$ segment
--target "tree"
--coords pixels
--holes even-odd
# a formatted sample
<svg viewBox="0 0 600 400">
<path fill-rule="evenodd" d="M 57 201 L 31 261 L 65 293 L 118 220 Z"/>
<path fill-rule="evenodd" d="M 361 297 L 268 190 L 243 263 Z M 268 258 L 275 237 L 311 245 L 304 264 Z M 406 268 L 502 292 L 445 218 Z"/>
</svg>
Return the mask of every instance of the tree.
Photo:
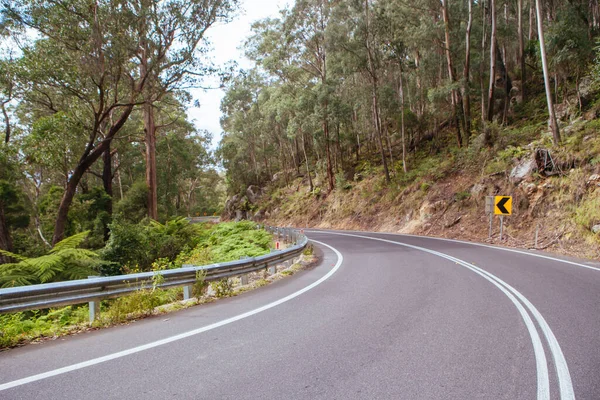
<svg viewBox="0 0 600 400">
<path fill-rule="evenodd" d="M 549 116 L 549 125 L 552 132 L 554 144 L 557 145 L 561 142 L 560 133 L 554 109 L 550 84 L 550 80 L 548 72 L 548 66 L 546 54 L 544 35 L 543 31 L 542 8 L 540 0 L 536 0 L 536 6 L 537 24 L 541 59 L 544 78 L 545 89 Z"/>
<path fill-rule="evenodd" d="M 23 49 L 23 56 L 19 62 L 18 74 L 25 100 L 49 114 L 60 112 L 74 113 L 74 119 L 82 126 L 86 143 L 75 167 L 70 171 L 66 188 L 58 210 L 52 242 L 56 244 L 64 237 L 68 213 L 78 186 L 85 173 L 102 155 L 127 121 L 137 102 L 137 98 L 144 86 L 145 78 L 139 76 L 130 69 L 130 61 L 134 55 L 131 50 L 135 47 L 129 35 L 130 15 L 116 10 L 111 3 L 94 2 L 92 6 L 74 1 L 62 2 L 38 2 L 23 0 L 5 6 L 3 14 L 20 26 L 37 31 L 41 37 Z"/>
<path fill-rule="evenodd" d="M 205 34 L 214 23 L 221 21 L 227 21 L 237 5 L 237 0 L 194 0 L 190 1 L 176 0 L 163 1 L 157 0 L 141 0 L 127 3 L 131 12 L 136 18 L 136 32 L 139 48 L 136 58 L 139 62 L 140 76 L 147 76 L 147 81 L 142 92 L 146 154 L 146 182 L 148 186 L 148 216 L 153 219 L 158 219 L 156 144 L 156 131 L 162 127 L 156 124 L 156 103 L 168 95 L 197 84 L 199 79 L 214 71 L 206 61 L 204 57 L 208 49 Z"/>
</svg>

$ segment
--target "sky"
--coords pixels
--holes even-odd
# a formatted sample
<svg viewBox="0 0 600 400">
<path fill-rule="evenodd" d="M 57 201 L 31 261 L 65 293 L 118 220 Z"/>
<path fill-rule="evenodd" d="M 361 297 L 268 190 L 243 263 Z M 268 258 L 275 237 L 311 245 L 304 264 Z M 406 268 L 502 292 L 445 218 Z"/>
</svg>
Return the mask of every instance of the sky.
<svg viewBox="0 0 600 400">
<path fill-rule="evenodd" d="M 207 33 L 214 50 L 210 53 L 216 65 L 223 65 L 232 60 L 237 61 L 239 68 L 249 68 L 253 63 L 244 56 L 243 42 L 250 35 L 252 22 L 269 17 L 278 17 L 280 9 L 292 4 L 292 0 L 241 0 L 242 11 L 231 23 L 212 26 Z M 204 129 L 212 133 L 213 138 L 211 148 L 216 148 L 220 140 L 222 132 L 220 125 L 220 103 L 225 93 L 220 89 L 213 89 L 207 90 L 197 89 L 192 91 L 193 99 L 199 101 L 201 107 L 189 107 L 188 115 L 198 129 Z M 218 80 L 213 80 L 211 86 L 218 86 Z"/>
</svg>

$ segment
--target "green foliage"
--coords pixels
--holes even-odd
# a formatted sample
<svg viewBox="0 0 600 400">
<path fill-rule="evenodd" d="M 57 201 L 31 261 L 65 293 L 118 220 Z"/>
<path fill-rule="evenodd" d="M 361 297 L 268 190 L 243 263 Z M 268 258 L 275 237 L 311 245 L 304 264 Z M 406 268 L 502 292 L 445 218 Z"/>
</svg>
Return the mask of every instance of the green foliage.
<svg viewBox="0 0 600 400">
<path fill-rule="evenodd" d="M 220 298 L 222 297 L 226 297 L 230 296 L 233 292 L 233 284 L 231 280 L 227 278 L 225 278 L 211 283 L 211 286 L 215 292 L 216 297 Z"/>
<path fill-rule="evenodd" d="M 460 191 L 454 194 L 456 195 L 454 196 L 457 202 L 460 202 L 468 199 L 471 197 L 471 193 L 467 191 Z"/>
<path fill-rule="evenodd" d="M 24 342 L 42 337 L 52 337 L 63 334 L 75 329 L 88 321 L 88 308 L 86 304 L 85 306 L 69 306 L 57 309 L 51 309 L 43 313 L 39 311 L 29 312 L 22 312 L 0 315 L 0 348 L 12 347 Z"/>
<path fill-rule="evenodd" d="M 27 285 L 37 283 L 43 283 L 84 278 L 95 272 L 98 255 L 92 251 L 78 248 L 90 232 L 83 232 L 67 238 L 57 244 L 45 255 L 33 258 L 28 258 L 2 250 L 0 250 L 0 254 L 7 256 L 17 261 L 12 263 L 0 264 L 0 287 L 9 287 Z"/>
<path fill-rule="evenodd" d="M 345 176 L 346 175 L 342 172 L 335 174 L 335 178 L 336 188 L 339 190 L 350 190 L 353 186 L 346 180 Z"/>
<path fill-rule="evenodd" d="M 184 263 L 188 264 L 199 265 L 237 260 L 243 257 L 254 257 L 269 253 L 272 243 L 272 236 L 268 232 L 258 229 L 255 223 L 248 221 L 232 222 L 217 224 L 203 232 L 196 247 L 190 253 Z"/>
<path fill-rule="evenodd" d="M 145 222 L 134 224 L 122 221 L 116 221 L 110 225 L 111 229 L 111 236 L 102 253 L 105 260 L 125 266 L 130 270 L 149 271 L 154 263 L 171 268 L 181 267 L 181 261 L 178 257 L 181 253 L 193 248 L 202 240 L 201 227 L 191 224 L 185 218 L 177 217 L 162 224 L 155 221 Z"/>
<path fill-rule="evenodd" d="M 25 203 L 24 196 L 21 190 L 13 183 L 6 180 L 0 180 L 0 206 L 6 219 L 7 226 L 11 229 L 25 228 L 29 225 L 30 217 L 24 203 Z"/>
<path fill-rule="evenodd" d="M 131 223 L 137 223 L 146 218 L 148 206 L 148 188 L 145 182 L 139 181 L 134 183 L 132 187 L 127 191 L 123 199 L 116 203 L 114 213 L 115 220 Z"/>
<path fill-rule="evenodd" d="M 600 193 L 597 192 L 586 197 L 584 201 L 576 207 L 574 219 L 576 223 L 585 228 L 589 230 L 595 225 L 600 223 Z"/>
<path fill-rule="evenodd" d="M 129 295 L 121 297 L 107 303 L 107 309 L 101 313 L 102 319 L 111 324 L 118 323 L 131 318 L 146 316 L 151 315 L 155 308 L 161 305 L 173 302 L 177 299 L 180 291 L 176 289 L 165 290 L 154 288 L 139 290 Z"/>
<path fill-rule="evenodd" d="M 507 148 L 498 152 L 498 159 L 504 161 L 512 161 L 516 159 L 519 159 L 528 154 L 529 154 L 529 150 L 520 147 L 508 146 Z"/>
</svg>

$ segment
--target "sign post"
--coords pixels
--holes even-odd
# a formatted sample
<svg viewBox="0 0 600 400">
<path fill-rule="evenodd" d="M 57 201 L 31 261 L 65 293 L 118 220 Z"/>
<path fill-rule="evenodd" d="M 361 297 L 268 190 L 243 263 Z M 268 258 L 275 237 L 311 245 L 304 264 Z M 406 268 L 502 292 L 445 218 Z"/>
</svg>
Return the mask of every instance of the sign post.
<svg viewBox="0 0 600 400">
<path fill-rule="evenodd" d="M 489 229 L 488 238 L 490 239 L 492 238 L 493 230 L 493 221 L 494 211 L 493 213 L 494 205 L 494 196 L 486 196 L 485 207 L 485 211 L 489 216 Z"/>
<path fill-rule="evenodd" d="M 505 215 L 512 215 L 512 196 L 495 196 L 494 201 L 494 215 L 500 215 L 500 240 L 503 241 L 503 219 Z"/>
<path fill-rule="evenodd" d="M 500 240 L 504 239 L 503 238 L 503 217 L 506 215 L 512 215 L 512 196 L 486 196 L 485 207 L 485 211 L 489 216 L 489 238 L 491 238 L 493 233 L 493 215 L 500 215 Z"/>
</svg>

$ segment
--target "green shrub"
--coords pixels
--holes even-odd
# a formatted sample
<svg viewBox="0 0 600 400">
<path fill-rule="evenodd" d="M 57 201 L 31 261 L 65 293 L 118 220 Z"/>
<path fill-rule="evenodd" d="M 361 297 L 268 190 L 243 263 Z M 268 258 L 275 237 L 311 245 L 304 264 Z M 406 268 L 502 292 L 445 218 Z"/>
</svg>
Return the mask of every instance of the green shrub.
<svg viewBox="0 0 600 400">
<path fill-rule="evenodd" d="M 185 255 L 202 240 L 202 228 L 197 225 L 191 224 L 185 218 L 177 217 L 162 224 L 156 221 L 144 222 L 137 224 L 132 224 L 125 221 L 114 222 L 111 226 L 111 236 L 103 252 L 103 258 L 108 261 L 117 263 L 132 269 L 146 271 L 152 269 L 152 264 L 158 261 L 160 265 L 165 264 L 168 269 L 180 267 L 182 262 L 180 255 L 183 251 Z"/>
<path fill-rule="evenodd" d="M 148 198 L 148 188 L 145 182 L 139 181 L 132 185 L 132 186 L 126 193 L 123 199 L 116 203 L 114 211 L 114 218 L 123 221 L 135 224 L 142 220 L 146 217 L 148 208 L 147 200 Z"/>
<path fill-rule="evenodd" d="M 212 282 L 211 285 L 213 289 L 215 292 L 216 297 L 220 298 L 222 297 L 226 297 L 230 296 L 233 292 L 233 285 L 232 281 L 227 278 L 225 278 L 218 281 Z"/>
</svg>

